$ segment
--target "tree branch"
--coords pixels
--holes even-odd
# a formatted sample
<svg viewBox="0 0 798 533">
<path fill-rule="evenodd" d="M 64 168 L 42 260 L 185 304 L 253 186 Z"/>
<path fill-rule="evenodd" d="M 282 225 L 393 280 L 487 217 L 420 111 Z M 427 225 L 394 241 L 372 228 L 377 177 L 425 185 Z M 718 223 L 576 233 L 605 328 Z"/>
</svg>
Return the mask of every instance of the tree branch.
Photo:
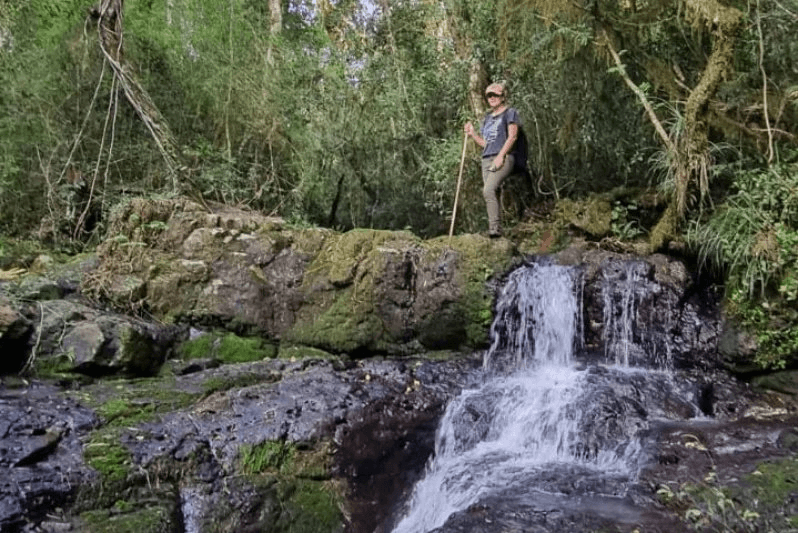
<svg viewBox="0 0 798 533">
<path fill-rule="evenodd" d="M 610 38 L 606 30 L 602 30 L 603 39 L 614 60 L 618 72 L 628 87 L 633 91 L 640 101 L 644 108 L 649 119 L 666 148 L 670 151 L 675 152 L 676 146 L 668 135 L 645 94 L 630 78 L 618 53 L 613 46 Z"/>
<path fill-rule="evenodd" d="M 769 164 L 773 162 L 774 156 L 773 133 L 771 128 L 768 105 L 768 88 L 767 75 L 764 66 L 764 46 L 761 22 L 760 1 L 757 0 L 757 11 L 756 22 L 758 35 L 759 57 L 759 66 L 763 82 L 763 107 L 765 124 L 767 129 L 768 137 L 768 143 L 767 160 Z"/>
</svg>

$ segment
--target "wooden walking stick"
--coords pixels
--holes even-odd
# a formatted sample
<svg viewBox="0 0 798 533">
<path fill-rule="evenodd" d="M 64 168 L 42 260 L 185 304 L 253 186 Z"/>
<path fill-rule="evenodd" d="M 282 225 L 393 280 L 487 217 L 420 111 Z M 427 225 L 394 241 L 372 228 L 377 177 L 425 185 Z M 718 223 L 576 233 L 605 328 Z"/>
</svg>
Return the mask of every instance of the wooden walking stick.
<svg viewBox="0 0 798 533">
<path fill-rule="evenodd" d="M 457 184 L 453 210 L 449 233 L 449 242 L 450 242 L 454 229 L 458 202 L 463 172 L 467 146 L 468 134 L 465 132 L 462 153 Z"/>
</svg>

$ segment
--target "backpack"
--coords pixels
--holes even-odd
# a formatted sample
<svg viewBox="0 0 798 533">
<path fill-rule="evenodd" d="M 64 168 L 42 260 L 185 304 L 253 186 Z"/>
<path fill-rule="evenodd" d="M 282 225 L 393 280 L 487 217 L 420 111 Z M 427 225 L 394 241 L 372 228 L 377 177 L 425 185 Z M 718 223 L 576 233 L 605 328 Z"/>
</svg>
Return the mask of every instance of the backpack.
<svg viewBox="0 0 798 533">
<path fill-rule="evenodd" d="M 514 168 L 512 172 L 522 174 L 529 175 L 527 166 L 528 150 L 528 144 L 526 136 L 522 127 L 519 126 L 518 131 L 518 135 L 512 150 L 512 154 L 514 157 Z"/>
</svg>

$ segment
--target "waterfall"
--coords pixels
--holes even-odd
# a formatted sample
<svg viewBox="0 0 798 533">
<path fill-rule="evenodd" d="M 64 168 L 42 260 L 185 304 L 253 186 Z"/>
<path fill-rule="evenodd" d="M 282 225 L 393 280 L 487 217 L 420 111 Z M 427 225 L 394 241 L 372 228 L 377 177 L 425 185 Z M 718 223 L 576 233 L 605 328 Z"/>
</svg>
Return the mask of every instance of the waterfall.
<svg viewBox="0 0 798 533">
<path fill-rule="evenodd" d="M 498 300 L 495 318 L 490 331 L 492 343 L 486 354 L 484 366 L 489 370 L 499 370 L 505 368 L 516 370 L 533 365 L 554 365 L 565 367 L 571 364 L 574 344 L 577 338 L 581 338 L 581 303 L 574 288 L 578 273 L 575 269 L 558 266 L 545 266 L 536 264 L 526 268 L 520 268 L 511 273 L 503 288 Z"/>
<path fill-rule="evenodd" d="M 497 303 L 496 317 L 491 328 L 492 343 L 485 357 L 486 381 L 480 388 L 465 391 L 448 406 L 437 432 L 434 452 L 424 477 L 415 487 L 407 513 L 394 529 L 394 533 L 423 533 L 441 526 L 452 513 L 464 510 L 484 497 L 509 492 L 551 494 L 557 476 L 614 476 L 627 479 L 634 475 L 641 451 L 639 440 L 615 428 L 597 427 L 597 420 L 608 420 L 607 413 L 596 407 L 604 396 L 612 397 L 586 369 L 577 369 L 572 360 L 574 345 L 581 336 L 581 290 L 578 272 L 574 269 L 560 266 L 535 264 L 517 269 L 509 276 Z M 606 409 L 621 412 L 627 407 L 617 402 Z M 636 432 L 643 424 L 629 426 Z M 588 420 L 586 411 L 591 411 L 593 418 Z"/>
</svg>

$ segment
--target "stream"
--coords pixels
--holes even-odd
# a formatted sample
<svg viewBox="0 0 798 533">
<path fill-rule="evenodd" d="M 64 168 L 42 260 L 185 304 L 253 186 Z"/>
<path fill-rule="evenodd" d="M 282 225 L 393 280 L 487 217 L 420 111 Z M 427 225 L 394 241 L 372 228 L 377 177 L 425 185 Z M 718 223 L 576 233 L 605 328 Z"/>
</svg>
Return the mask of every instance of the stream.
<svg viewBox="0 0 798 533">
<path fill-rule="evenodd" d="M 698 423 L 708 419 L 696 403 L 694 384 L 673 378 L 666 353 L 647 358 L 646 368 L 629 362 L 641 360 L 641 347 L 633 340 L 637 272 L 630 266 L 622 286 L 608 285 L 605 301 L 606 363 L 587 366 L 576 361 L 573 353 L 582 347 L 582 286 L 580 270 L 572 267 L 534 264 L 517 269 L 510 275 L 499 298 L 491 334 L 492 343 L 484 358 L 485 379 L 479 387 L 464 391 L 447 406 L 436 435 L 435 449 L 422 480 L 416 485 L 405 512 L 393 529 L 394 533 L 420 533 L 442 527 L 452 515 L 476 509 L 490 500 L 513 501 L 516 508 L 532 505 L 544 510 L 554 508 L 589 509 L 595 514 L 611 517 L 618 522 L 634 522 L 640 513 L 631 497 L 641 466 L 650 460 L 650 435 L 655 424 L 674 418 L 672 404 L 679 404 L 679 412 Z"/>
</svg>

